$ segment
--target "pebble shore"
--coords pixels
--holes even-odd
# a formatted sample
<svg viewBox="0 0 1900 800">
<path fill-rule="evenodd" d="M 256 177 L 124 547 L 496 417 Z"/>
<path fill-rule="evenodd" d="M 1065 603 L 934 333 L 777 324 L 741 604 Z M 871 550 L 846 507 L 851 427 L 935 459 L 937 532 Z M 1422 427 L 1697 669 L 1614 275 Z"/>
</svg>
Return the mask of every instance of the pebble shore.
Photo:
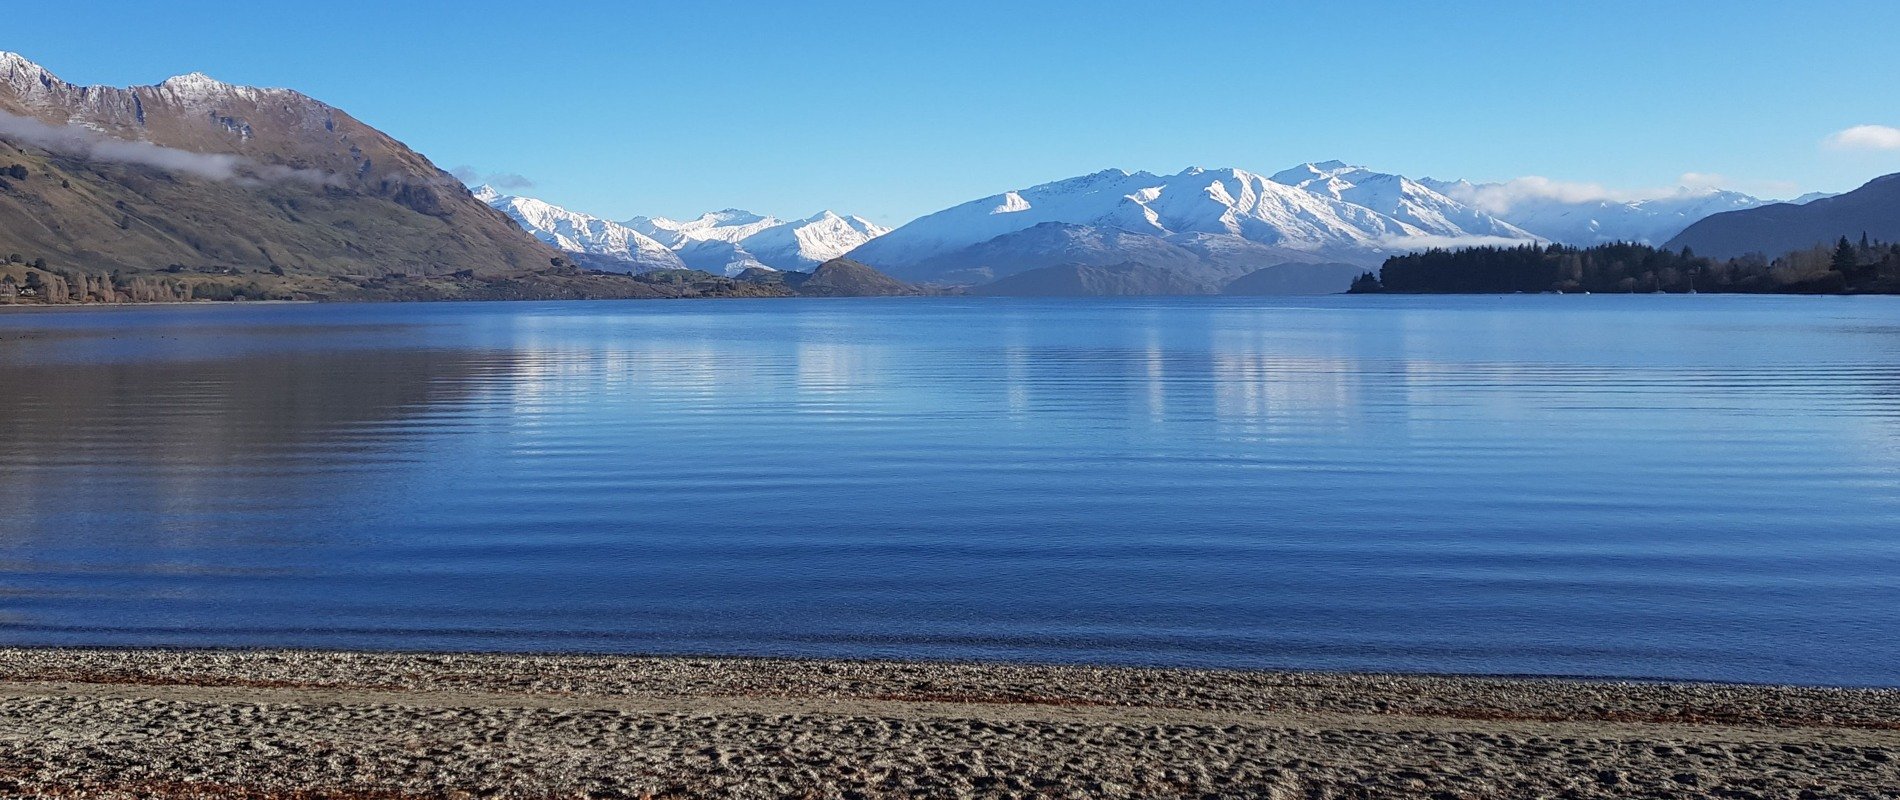
<svg viewBox="0 0 1900 800">
<path fill-rule="evenodd" d="M 1687 798 L 1900 798 L 1900 690 L 1883 690 L 1372 675 L 790 660 L 262 651 L 0 649 L 0 796 L 92 798 L 810 797 Z"/>
</svg>

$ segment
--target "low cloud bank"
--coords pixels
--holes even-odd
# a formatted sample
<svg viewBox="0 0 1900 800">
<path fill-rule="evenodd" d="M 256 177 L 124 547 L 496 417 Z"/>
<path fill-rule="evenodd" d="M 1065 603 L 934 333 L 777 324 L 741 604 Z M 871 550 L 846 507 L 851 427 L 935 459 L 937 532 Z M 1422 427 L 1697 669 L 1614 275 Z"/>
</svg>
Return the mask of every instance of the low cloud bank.
<svg viewBox="0 0 1900 800">
<path fill-rule="evenodd" d="M 1422 235 L 1418 236 L 1398 236 L 1386 237 L 1379 240 L 1379 246 L 1385 250 L 1411 252 L 1435 249 L 1460 249 L 1485 246 L 1512 247 L 1539 243 L 1543 240 L 1513 238 L 1494 236 L 1453 236 Z"/>
<path fill-rule="evenodd" d="M 149 142 L 120 139 L 98 131 L 74 125 L 52 125 L 33 118 L 0 112 L 0 138 L 83 159 L 144 166 L 210 180 L 258 183 L 293 181 L 321 185 L 342 185 L 336 177 L 322 171 L 261 164 L 238 155 L 201 153 L 157 145 Z"/>
<path fill-rule="evenodd" d="M 1733 182 L 1724 175 L 1691 172 L 1682 174 L 1676 187 L 1629 190 L 1616 189 L 1595 183 L 1558 181 L 1540 176 L 1529 176 L 1498 183 L 1476 184 L 1463 183 L 1444 187 L 1443 193 L 1455 200 L 1494 215 L 1506 214 L 1521 206 L 1551 203 L 1572 204 L 1601 202 L 1622 203 L 1710 194 Z"/>
</svg>

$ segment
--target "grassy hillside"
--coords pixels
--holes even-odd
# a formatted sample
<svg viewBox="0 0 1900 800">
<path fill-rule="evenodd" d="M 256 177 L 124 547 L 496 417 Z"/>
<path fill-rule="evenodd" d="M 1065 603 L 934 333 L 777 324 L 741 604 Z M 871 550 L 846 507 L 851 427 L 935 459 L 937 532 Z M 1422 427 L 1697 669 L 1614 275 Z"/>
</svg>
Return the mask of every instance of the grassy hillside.
<svg viewBox="0 0 1900 800">
<path fill-rule="evenodd" d="M 467 269 L 483 276 L 516 273 L 548 267 L 556 253 L 540 246 L 503 219 L 480 204 L 435 208 L 427 214 L 402 202 L 356 189 L 288 181 L 249 186 L 170 173 L 151 167 L 83 159 L 15 145 L 0 151 L 0 166 L 18 166 L 0 187 L 0 250 L 93 274 L 156 271 L 179 265 L 194 271 L 229 268 L 325 276 L 451 273 Z M 438 193 L 458 192 L 460 187 L 443 187 Z"/>
<path fill-rule="evenodd" d="M 677 296 L 680 291 L 578 269 L 485 204 L 419 153 L 339 110 L 293 91 L 233 86 L 195 75 L 130 89 L 70 85 L 17 55 L 0 53 L 0 274 L 15 279 L 14 299 L 69 301 L 138 301 L 204 298 L 423 299 L 466 297 L 604 297 Z"/>
</svg>

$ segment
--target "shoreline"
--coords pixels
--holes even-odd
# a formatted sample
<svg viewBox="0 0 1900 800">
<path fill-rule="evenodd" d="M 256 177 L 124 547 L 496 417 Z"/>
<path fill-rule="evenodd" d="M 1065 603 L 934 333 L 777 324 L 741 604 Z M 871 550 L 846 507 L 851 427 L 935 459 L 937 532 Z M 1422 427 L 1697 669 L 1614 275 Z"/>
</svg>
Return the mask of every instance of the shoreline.
<svg viewBox="0 0 1900 800">
<path fill-rule="evenodd" d="M 1334 677 L 1611 685 L 1616 686 L 1680 686 L 1742 689 L 1893 692 L 1900 703 L 1900 675 L 1893 684 L 1828 683 L 1637 675 L 1366 670 L 1263 666 L 1198 666 L 1116 661 L 1071 661 L 999 658 L 807 656 L 683 651 L 632 651 L 605 649 L 403 649 L 286 645 L 173 644 L 0 644 L 0 683 L 6 679 L 5 657 L 18 653 L 55 652 L 76 655 L 90 653 L 242 656 L 251 655 L 387 658 L 438 658 L 579 660 L 801 664 L 842 664 L 876 667 L 926 666 L 943 668 L 1118 671 L 1224 675 L 1289 675 Z"/>
<path fill-rule="evenodd" d="M 846 296 L 791 295 L 773 296 L 723 295 L 642 297 L 554 297 L 544 298 L 476 297 L 395 299 L 370 299 L 202 300 L 105 303 L 0 303 L 0 313 L 18 310 L 120 309 L 189 306 L 204 307 L 231 307 L 305 305 L 394 305 L 468 303 L 572 303 L 638 301 L 811 300 L 831 301 L 942 298 L 962 300 L 1027 301 L 1073 300 L 1082 301 L 1124 301 L 1194 299 L 1237 301 L 1283 300 L 1309 300 L 1317 298 L 1374 297 L 1416 298 L 1431 297 L 1501 298 L 1520 297 L 1632 297 L 1653 296 L 1688 297 L 1862 298 L 1867 297 L 1900 297 L 1897 293 L 1883 292 L 1839 293 L 1790 292 L 1632 292 L 1508 292 L 1415 292 L 1383 291 L 1272 295 L 1216 294 L 1121 295 L 981 295 L 957 293 L 902 295 Z"/>
<path fill-rule="evenodd" d="M 105 302 L 85 303 L 0 303 L 0 311 L 15 309 L 43 309 L 48 310 L 83 309 L 115 309 L 182 306 L 241 307 L 255 305 L 312 305 L 324 302 L 315 300 L 256 300 L 234 301 L 204 300 L 185 300 L 181 301 L 164 301 L 109 303 Z"/>
<path fill-rule="evenodd" d="M 254 650 L 0 648 L 0 794 L 69 796 L 436 797 L 460 795 L 649 797 L 904 796 L 1380 797 L 1624 796 L 1888 796 L 1900 794 L 1900 690 L 1530 678 L 745 658 Z"/>
</svg>

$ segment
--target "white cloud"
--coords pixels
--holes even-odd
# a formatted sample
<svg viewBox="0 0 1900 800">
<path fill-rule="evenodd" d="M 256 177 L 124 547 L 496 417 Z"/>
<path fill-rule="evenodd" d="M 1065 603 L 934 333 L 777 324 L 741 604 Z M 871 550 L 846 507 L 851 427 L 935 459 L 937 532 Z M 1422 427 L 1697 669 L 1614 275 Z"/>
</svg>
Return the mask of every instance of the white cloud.
<svg viewBox="0 0 1900 800">
<path fill-rule="evenodd" d="M 1420 235 L 1416 236 L 1390 236 L 1381 238 L 1378 243 L 1381 248 L 1391 251 L 1414 252 L 1433 249 L 1461 249 L 1486 246 L 1505 247 L 1512 247 L 1535 243 L 1536 240 L 1481 235 L 1459 236 Z"/>
<path fill-rule="evenodd" d="M 234 179 L 243 160 L 234 155 L 198 153 L 159 146 L 148 142 L 120 140 L 79 126 L 54 126 L 36 119 L 0 112 L 0 136 L 58 152 L 92 159 L 142 165 L 217 180 Z"/>
<path fill-rule="evenodd" d="M 468 186 L 487 184 L 503 190 L 521 190 L 534 188 L 537 184 L 534 180 L 517 173 L 485 173 L 469 165 L 459 165 L 447 171 Z"/>
<path fill-rule="evenodd" d="M 1763 179 L 1738 179 L 1719 173 L 1686 172 L 1678 178 L 1679 189 L 1674 192 L 1659 192 L 1643 199 L 1662 197 L 1707 194 L 1722 191 L 1732 191 L 1745 192 L 1758 197 L 1788 197 L 1800 193 L 1800 185 L 1794 181 Z"/>
<path fill-rule="evenodd" d="M 1561 181 L 1539 176 L 1527 176 L 1499 183 L 1470 184 L 1466 183 L 1446 187 L 1444 193 L 1451 198 L 1493 215 L 1504 215 L 1526 204 L 1627 203 L 1646 200 L 1693 197 L 1736 188 L 1738 184 L 1745 184 L 1759 191 L 1784 192 L 1794 190 L 1794 185 L 1786 182 L 1768 181 L 1742 182 L 1717 173 L 1685 172 L 1679 176 L 1676 186 L 1632 189 L 1619 189 L 1595 183 Z"/>
<path fill-rule="evenodd" d="M 138 165 L 220 181 L 232 180 L 242 183 L 294 180 L 321 185 L 341 185 L 336 178 L 321 171 L 260 164 L 236 155 L 201 153 L 161 146 L 148 142 L 119 139 L 95 130 L 72 125 L 52 125 L 33 118 L 0 112 L 0 137 L 63 154 L 94 160 Z"/>
<path fill-rule="evenodd" d="M 1864 124 L 1850 127 L 1830 135 L 1823 141 L 1826 147 L 1837 150 L 1900 150 L 1900 128 L 1881 125 Z"/>
<path fill-rule="evenodd" d="M 1722 174 L 1710 173 L 1686 172 L 1681 175 L 1678 180 L 1680 186 L 1686 189 L 1693 190 L 1707 191 L 1718 190 L 1726 186 L 1732 185 L 1736 182 Z"/>
<path fill-rule="evenodd" d="M 1627 202 L 1671 193 L 1667 191 L 1633 191 L 1615 190 L 1599 184 L 1559 181 L 1539 176 L 1527 176 L 1499 183 L 1454 186 L 1447 193 L 1455 199 L 1492 214 L 1502 214 L 1523 203 L 1534 201 L 1554 201 L 1564 203 L 1581 203 L 1601 201 Z"/>
</svg>

